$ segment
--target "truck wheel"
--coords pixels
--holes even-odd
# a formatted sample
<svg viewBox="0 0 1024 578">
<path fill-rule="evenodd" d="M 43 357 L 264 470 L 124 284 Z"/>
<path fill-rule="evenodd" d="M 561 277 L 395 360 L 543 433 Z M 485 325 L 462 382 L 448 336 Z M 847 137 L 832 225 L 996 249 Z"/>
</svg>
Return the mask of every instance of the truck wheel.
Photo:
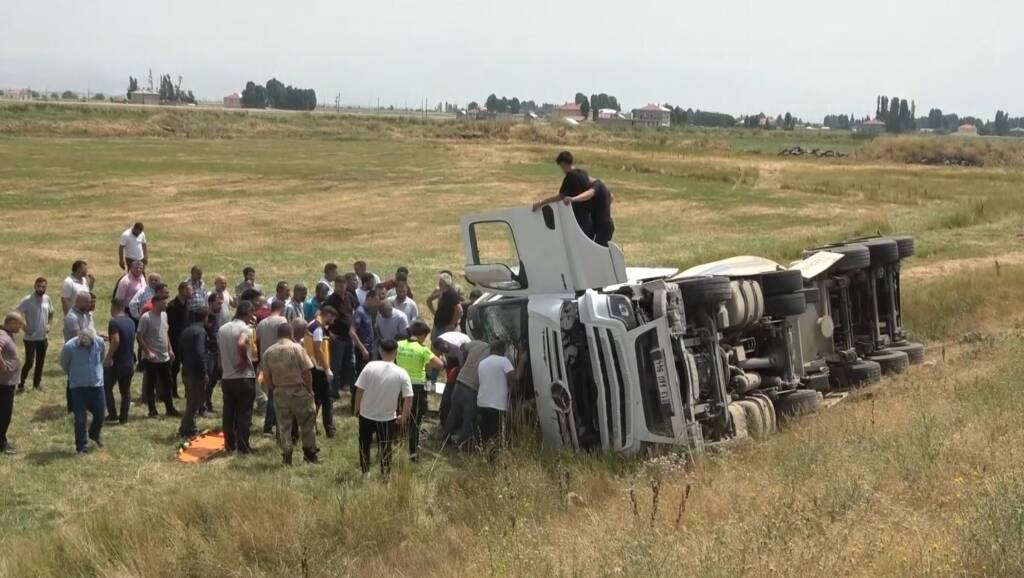
<svg viewBox="0 0 1024 578">
<path fill-rule="evenodd" d="M 718 276 L 709 276 L 683 279 L 678 282 L 685 306 L 690 307 L 709 305 L 715 305 L 731 298 L 732 290 L 729 278 Z"/>
<path fill-rule="evenodd" d="M 843 258 L 833 266 L 833 270 L 840 272 L 847 272 L 864 269 L 871 265 L 870 252 L 864 245 L 858 244 L 842 244 L 838 245 L 826 246 L 807 250 L 803 252 L 803 257 L 806 258 L 816 253 L 824 251 L 835 253 L 843 255 Z"/>
<path fill-rule="evenodd" d="M 777 432 L 777 420 L 774 406 L 771 400 L 768 396 L 761 393 L 754 393 L 749 396 L 760 406 L 764 418 L 766 429 L 768 434 L 773 434 Z"/>
<path fill-rule="evenodd" d="M 777 399 L 775 405 L 779 418 L 782 423 L 786 423 L 792 419 L 801 416 L 815 413 L 820 410 L 821 402 L 821 395 L 816 391 L 803 389 L 782 393 Z"/>
<path fill-rule="evenodd" d="M 879 363 L 868 360 L 861 359 L 851 364 L 835 366 L 832 373 L 836 376 L 839 387 L 855 388 L 863 386 L 879 381 L 881 379 L 882 371 Z"/>
<path fill-rule="evenodd" d="M 887 237 L 896 243 L 900 260 L 905 259 L 915 255 L 914 238 L 911 236 L 903 236 L 899 236 Z"/>
<path fill-rule="evenodd" d="M 756 440 L 761 440 L 766 438 L 768 434 L 765 418 L 758 403 L 749 399 L 745 399 L 737 402 L 743 409 L 745 415 L 748 434 L 752 438 Z"/>
<path fill-rule="evenodd" d="M 882 373 L 886 375 L 899 374 L 905 372 L 909 365 L 909 357 L 905 352 L 887 349 L 869 355 L 868 359 L 877 363 L 881 366 Z"/>
<path fill-rule="evenodd" d="M 803 289 L 799 292 L 804 295 L 806 304 L 817 304 L 820 300 L 820 290 L 816 287 L 809 288 Z"/>
<path fill-rule="evenodd" d="M 803 278 L 800 271 L 792 270 L 765 273 L 761 276 L 760 280 L 763 293 L 765 297 L 792 293 L 803 289 Z"/>
<path fill-rule="evenodd" d="M 861 244 L 868 248 L 870 255 L 871 267 L 876 268 L 895 263 L 899 261 L 900 257 L 899 251 L 896 242 L 890 239 L 882 238 L 864 240 Z"/>
<path fill-rule="evenodd" d="M 734 432 L 734 438 L 738 440 L 750 438 L 750 435 L 745 411 L 739 402 L 733 402 L 727 405 L 732 419 Z"/>
<path fill-rule="evenodd" d="M 803 314 L 807 307 L 805 296 L 802 292 L 771 296 L 765 298 L 765 310 L 767 315 L 777 318 L 781 318 Z"/>
<path fill-rule="evenodd" d="M 910 342 L 901 342 L 903 343 L 891 346 L 886 350 L 901 351 L 907 354 L 910 365 L 917 365 L 923 363 L 925 358 L 925 349 L 923 344 Z"/>
</svg>

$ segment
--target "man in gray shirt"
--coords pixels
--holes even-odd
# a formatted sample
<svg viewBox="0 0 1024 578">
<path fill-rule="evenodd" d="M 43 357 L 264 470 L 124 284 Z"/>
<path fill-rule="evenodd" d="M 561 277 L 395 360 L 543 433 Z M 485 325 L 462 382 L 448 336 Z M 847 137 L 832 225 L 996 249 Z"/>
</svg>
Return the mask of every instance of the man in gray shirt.
<svg viewBox="0 0 1024 578">
<path fill-rule="evenodd" d="M 376 332 L 379 342 L 388 339 L 397 341 L 408 337 L 409 325 L 410 320 L 406 316 L 401 310 L 394 308 L 391 301 L 385 299 L 380 301 L 379 313 L 376 319 Z"/>
<path fill-rule="evenodd" d="M 63 335 L 65 343 L 71 339 L 77 336 L 82 332 L 94 328 L 93 316 L 90 310 L 91 304 L 91 295 L 86 291 L 81 291 L 75 295 L 73 305 L 64 318 Z"/>
<path fill-rule="evenodd" d="M 287 303 L 286 299 L 279 298 L 274 300 L 270 307 L 271 311 L 270 315 L 258 323 L 256 330 L 256 335 L 260 364 L 262 362 L 265 352 L 278 341 L 278 330 L 281 325 L 287 324 L 288 321 L 284 315 Z M 276 423 L 276 415 L 273 400 L 273 391 L 267 390 L 267 402 L 264 417 L 263 434 L 272 434 Z"/>
<path fill-rule="evenodd" d="M 252 330 L 249 324 L 255 317 L 254 307 L 251 301 L 241 301 L 237 307 L 234 319 L 220 328 L 217 339 L 223 375 L 222 390 L 223 394 L 222 425 L 225 438 L 225 447 L 227 451 L 242 454 L 252 453 L 249 441 L 252 413 L 255 399 L 255 373 L 250 354 L 252 342 Z"/>
<path fill-rule="evenodd" d="M 463 346 L 465 360 L 459 373 L 452 396 L 452 406 L 447 416 L 444 426 L 444 433 L 446 437 L 451 436 L 453 441 L 460 446 L 472 440 L 476 428 L 477 396 L 479 385 L 479 375 L 478 371 L 480 362 L 490 354 L 490 345 L 486 342 L 474 340 Z"/>
<path fill-rule="evenodd" d="M 173 386 L 171 371 L 171 364 L 174 354 L 173 347 L 168 336 L 168 324 L 166 312 L 169 294 L 166 284 L 160 283 L 153 288 L 152 309 L 141 316 L 137 331 L 137 339 L 142 351 L 144 372 L 143 393 L 149 407 L 149 417 L 157 417 L 156 395 L 159 395 L 165 406 L 165 415 L 171 417 L 180 417 L 180 413 L 175 409 L 171 395 Z"/>
<path fill-rule="evenodd" d="M 26 379 L 30 371 L 34 368 L 33 379 L 33 389 L 42 390 L 41 380 L 48 342 L 48 336 L 54 313 L 52 301 L 46 293 L 47 287 L 47 279 L 40 277 L 35 280 L 34 292 L 23 298 L 16 309 L 24 316 L 26 322 L 24 339 L 25 361 L 22 367 L 18 389 L 19 393 L 24 391 Z"/>
</svg>

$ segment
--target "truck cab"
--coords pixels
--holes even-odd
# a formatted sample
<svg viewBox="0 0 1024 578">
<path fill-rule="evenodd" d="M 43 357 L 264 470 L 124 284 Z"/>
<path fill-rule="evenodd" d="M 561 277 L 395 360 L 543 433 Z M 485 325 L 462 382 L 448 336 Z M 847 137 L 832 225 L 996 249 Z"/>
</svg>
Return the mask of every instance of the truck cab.
<svg viewBox="0 0 1024 578">
<path fill-rule="evenodd" d="M 697 396 L 691 393 L 697 380 L 696 365 L 682 342 L 679 289 L 663 280 L 675 270 L 626 270 L 621 249 L 613 243 L 604 248 L 583 235 L 570 208 L 554 203 L 534 212 L 524 207 L 476 214 L 461 219 L 466 255 L 466 278 L 486 293 L 469 309 L 468 328 L 475 340 L 504 339 L 514 360 L 523 351 L 528 352 L 530 383 L 544 443 L 549 447 L 633 453 L 650 444 L 685 445 L 699 451 L 703 444 L 702 431 L 695 417 Z"/>
</svg>

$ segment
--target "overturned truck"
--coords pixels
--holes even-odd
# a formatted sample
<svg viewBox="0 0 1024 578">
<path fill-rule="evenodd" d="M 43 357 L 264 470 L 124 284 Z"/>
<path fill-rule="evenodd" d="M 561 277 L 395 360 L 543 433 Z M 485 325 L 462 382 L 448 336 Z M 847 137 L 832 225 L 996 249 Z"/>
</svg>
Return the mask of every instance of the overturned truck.
<svg viewBox="0 0 1024 578">
<path fill-rule="evenodd" d="M 505 340 L 512 359 L 529 359 L 528 383 L 545 445 L 552 447 L 632 453 L 653 445 L 676 445 L 700 453 L 710 444 L 771 434 L 782 420 L 819 410 L 826 395 L 877 380 L 883 371 L 898 372 L 923 358 L 924 348 L 908 341 L 902 323 L 899 289 L 899 262 L 914 252 L 911 238 L 861 239 L 806 251 L 804 259 L 786 266 L 759 257 L 740 257 L 702 265 L 683 272 L 674 269 L 626 268 L 623 252 L 614 244 L 604 247 L 589 240 L 579 228 L 571 210 L 557 203 L 534 212 L 524 207 L 482 213 L 462 218 L 467 280 L 486 292 L 468 311 L 468 329 L 476 340 Z"/>
</svg>

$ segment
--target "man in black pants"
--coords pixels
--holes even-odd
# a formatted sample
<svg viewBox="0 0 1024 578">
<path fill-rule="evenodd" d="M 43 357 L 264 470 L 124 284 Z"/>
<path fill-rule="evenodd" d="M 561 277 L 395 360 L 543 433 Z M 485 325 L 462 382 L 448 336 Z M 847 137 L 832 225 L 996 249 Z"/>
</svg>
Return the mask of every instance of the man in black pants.
<svg viewBox="0 0 1024 578">
<path fill-rule="evenodd" d="M 222 375 L 217 337 L 223 319 L 222 310 L 225 306 L 222 292 L 213 291 L 207 299 L 209 313 L 206 324 L 207 336 L 207 374 L 209 378 L 205 393 L 205 404 L 200 413 L 213 412 L 214 408 L 212 401 L 213 392 Z"/>
<path fill-rule="evenodd" d="M 333 376 L 332 374 L 326 328 L 333 324 L 338 317 L 338 313 L 334 307 L 328 305 L 321 309 L 318 316 L 308 324 L 303 340 L 303 344 L 307 353 L 313 362 L 312 375 L 312 385 L 315 407 L 316 411 L 321 412 L 325 433 L 328 438 L 335 437 L 335 427 L 333 417 L 333 399 L 331 395 L 330 383 Z"/>
<path fill-rule="evenodd" d="M 49 329 L 53 319 L 54 309 L 50 297 L 46 295 L 47 285 L 47 279 L 40 277 L 35 280 L 33 293 L 28 295 L 22 299 L 17 308 L 26 319 L 24 339 L 25 359 L 18 386 L 18 392 L 23 392 L 29 372 L 34 368 L 33 381 L 33 388 L 38 391 L 42 389 L 41 382 L 44 362 L 47 350 Z"/>
<path fill-rule="evenodd" d="M 369 362 L 356 381 L 356 411 L 359 418 L 359 443 L 360 467 L 365 477 L 369 472 L 369 450 L 374 437 L 376 436 L 382 475 L 386 477 L 390 474 L 391 446 L 399 427 L 403 427 L 408 423 L 412 408 L 413 394 L 412 385 L 408 373 L 395 364 L 398 346 L 394 340 L 384 340 L 379 344 L 380 360 Z M 395 415 L 399 398 L 403 399 L 401 416 Z"/>
<path fill-rule="evenodd" d="M 558 193 L 533 204 L 532 210 L 537 211 L 545 205 L 580 195 L 590 188 L 590 178 L 586 172 L 575 167 L 573 155 L 567 151 L 562 151 L 556 158 L 556 163 L 563 172 L 564 177 Z M 591 209 L 585 203 L 571 204 L 578 224 L 585 236 L 592 239 L 594 235 L 591 217 Z"/>
<path fill-rule="evenodd" d="M 7 439 L 7 432 L 12 418 L 14 397 L 20 374 L 21 366 L 13 336 L 21 330 L 25 324 L 24 317 L 18 312 L 13 312 L 6 315 L 0 333 L 0 454 L 14 454 L 14 449 Z"/>
<path fill-rule="evenodd" d="M 166 311 L 169 339 L 172 344 L 177 345 L 180 335 L 190 323 L 190 314 L 189 309 L 193 292 L 193 288 L 189 281 L 183 281 L 178 285 L 177 296 L 168 305 Z M 171 362 L 172 397 L 176 399 L 180 397 L 178 389 L 178 379 L 182 361 L 176 357 Z"/>
<path fill-rule="evenodd" d="M 244 455 L 252 452 L 249 441 L 253 408 L 256 394 L 255 371 L 251 357 L 252 335 L 251 322 L 256 318 L 253 302 L 243 299 L 237 307 L 234 319 L 220 328 L 217 339 L 223 377 L 222 387 L 223 395 L 222 421 L 226 451 Z"/>
<path fill-rule="evenodd" d="M 135 370 L 135 359 L 133 348 L 136 330 L 135 322 L 125 314 L 125 304 L 122 299 L 114 298 L 111 302 L 111 319 L 108 325 L 108 340 L 109 344 L 103 364 L 107 411 L 107 421 L 117 421 L 121 424 L 127 423 L 131 401 L 131 384 Z M 121 402 L 120 414 L 117 409 L 114 393 L 114 384 L 118 386 Z"/>
<path fill-rule="evenodd" d="M 178 431 L 179 438 L 191 438 L 198 433 L 195 421 L 197 415 L 204 406 L 206 399 L 206 386 L 209 380 L 207 369 L 208 365 L 207 332 L 206 324 L 209 314 L 208 309 L 203 307 L 193 312 L 193 321 L 182 333 L 177 344 L 177 357 L 180 361 L 182 378 L 185 385 L 186 407 Z"/>
<path fill-rule="evenodd" d="M 137 331 L 137 339 L 144 355 L 144 395 L 149 407 L 149 417 L 157 416 L 156 399 L 158 394 L 165 407 L 165 415 L 171 417 L 180 417 L 180 413 L 174 407 L 171 394 L 172 383 L 171 370 L 171 362 L 174 357 L 173 347 L 169 338 L 167 316 L 166 312 L 168 296 L 167 286 L 162 283 L 156 286 L 152 302 L 152 309 L 141 316 Z"/>
</svg>

